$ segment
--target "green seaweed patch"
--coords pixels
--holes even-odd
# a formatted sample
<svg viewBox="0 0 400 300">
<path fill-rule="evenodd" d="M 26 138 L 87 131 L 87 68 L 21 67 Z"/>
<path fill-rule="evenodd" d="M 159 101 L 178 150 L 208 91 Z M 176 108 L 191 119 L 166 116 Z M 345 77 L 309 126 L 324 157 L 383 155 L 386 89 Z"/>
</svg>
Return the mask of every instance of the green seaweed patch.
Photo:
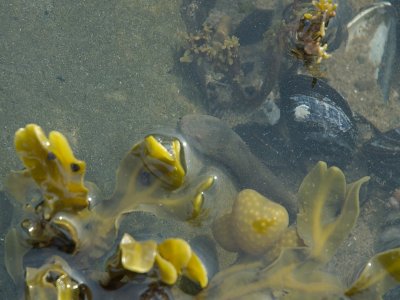
<svg viewBox="0 0 400 300">
<path fill-rule="evenodd" d="M 304 179 L 298 192 L 299 208 L 297 224 L 297 232 L 304 242 L 304 246 L 284 248 L 278 258 L 272 262 L 268 259 L 249 260 L 243 263 L 236 264 L 216 274 L 212 279 L 208 287 L 199 294 L 199 299 L 241 299 L 253 297 L 260 295 L 269 295 L 277 299 L 337 299 L 346 296 L 352 299 L 381 299 L 386 292 L 400 283 L 400 248 L 394 249 L 378 254 L 368 261 L 365 268 L 358 278 L 350 287 L 346 287 L 337 277 L 323 270 L 324 265 L 330 260 L 341 243 L 348 235 L 356 222 L 359 212 L 359 192 L 362 185 L 368 181 L 370 177 L 364 177 L 353 183 L 346 184 L 344 173 L 337 167 L 327 167 L 326 163 L 320 161 Z"/>
</svg>

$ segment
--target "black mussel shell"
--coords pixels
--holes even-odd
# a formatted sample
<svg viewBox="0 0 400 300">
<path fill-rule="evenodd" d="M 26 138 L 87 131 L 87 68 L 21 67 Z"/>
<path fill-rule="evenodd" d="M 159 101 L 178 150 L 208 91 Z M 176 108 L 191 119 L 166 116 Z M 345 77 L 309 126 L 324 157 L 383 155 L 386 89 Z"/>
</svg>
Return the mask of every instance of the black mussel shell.
<svg viewBox="0 0 400 300">
<path fill-rule="evenodd" d="M 293 163 L 292 154 L 285 138 L 281 133 L 278 126 L 267 126 L 253 122 L 237 125 L 234 130 L 243 140 L 249 147 L 253 153 L 261 159 L 264 163 L 270 167 L 283 167 Z"/>
<path fill-rule="evenodd" d="M 265 32 L 270 26 L 273 16 L 273 11 L 271 10 L 256 9 L 248 15 L 243 19 L 235 30 L 234 35 L 239 38 L 240 46 L 246 46 L 261 41 Z"/>
<path fill-rule="evenodd" d="M 377 180 L 383 185 L 398 187 L 400 183 L 400 127 L 399 127 L 380 134 L 374 137 L 363 145 L 362 150 L 367 159 L 367 163 L 370 170 L 373 174 L 377 176 Z"/>
<path fill-rule="evenodd" d="M 347 27 L 348 22 L 350 21 L 353 15 L 352 7 L 347 0 L 343 0 L 341 1 L 337 1 L 338 5 L 336 12 L 336 16 L 330 19 L 329 24 L 327 24 L 326 34 L 322 42 L 328 44 L 328 52 L 332 52 L 340 47 L 342 43 L 346 41 L 348 36 Z"/>
<path fill-rule="evenodd" d="M 300 159 L 312 161 L 323 160 L 335 165 L 342 166 L 349 163 L 355 151 L 356 140 L 357 136 L 357 129 L 352 112 L 346 100 L 334 89 L 328 85 L 325 81 L 319 80 L 309 76 L 301 75 L 292 75 L 283 79 L 280 87 L 281 99 L 281 109 L 282 115 L 287 124 L 288 129 L 294 149 Z"/>
</svg>

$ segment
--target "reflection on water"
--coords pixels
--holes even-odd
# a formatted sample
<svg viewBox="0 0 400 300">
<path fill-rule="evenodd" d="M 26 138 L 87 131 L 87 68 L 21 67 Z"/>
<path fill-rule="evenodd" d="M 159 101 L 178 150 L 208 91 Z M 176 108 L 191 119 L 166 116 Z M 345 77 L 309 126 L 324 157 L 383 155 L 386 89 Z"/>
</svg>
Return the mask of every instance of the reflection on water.
<svg viewBox="0 0 400 300">
<path fill-rule="evenodd" d="M 280 203 L 288 210 L 291 224 L 296 218 L 296 194 L 302 181 L 319 159 L 340 167 L 351 183 L 366 175 L 372 177 L 360 193 L 360 214 L 355 227 L 330 259 L 324 259 L 323 280 L 330 284 L 332 295 L 339 294 L 354 281 L 364 264 L 377 253 L 400 246 L 399 229 L 398 161 L 399 157 L 398 116 L 400 112 L 398 55 L 398 3 L 363 1 L 335 1 L 337 8 L 327 1 L 315 6 L 306 0 L 282 1 L 207 1 L 195 0 L 146 2 L 142 1 L 121 1 L 116 4 L 94 1 L 71 5 L 43 0 L 34 2 L 14 0 L 2 4 L 0 12 L 3 25 L 0 62 L 0 121 L 2 125 L 0 156 L 4 158 L 0 168 L 1 178 L 22 167 L 13 146 L 14 132 L 29 123 L 38 123 L 45 131 L 58 130 L 66 136 L 77 157 L 85 160 L 87 166 L 86 179 L 95 183 L 100 195 L 111 195 L 116 185 L 113 196 L 97 196 L 99 203 L 96 222 L 89 216 L 76 234 L 87 243 L 72 259 L 62 251 L 42 247 L 56 244 L 62 250 L 65 236 L 74 236 L 72 227 L 49 216 L 51 242 L 47 245 L 43 235 L 31 245 L 42 249 L 27 252 L 23 265 L 38 268 L 55 252 L 67 263 L 60 262 L 59 278 L 71 268 L 81 271 L 62 277 L 72 285 L 82 279 L 86 267 L 74 268 L 78 263 L 91 268 L 96 261 L 87 257 L 90 237 L 96 241 L 92 256 L 105 258 L 113 253 L 124 232 L 129 232 L 138 240 L 152 239 L 160 242 L 172 236 L 187 239 L 209 271 L 210 288 L 201 294 L 211 297 L 225 291 L 219 280 L 226 277 L 228 285 L 238 279 L 229 275 L 230 266 L 239 252 L 237 268 L 247 270 L 247 280 L 253 283 L 253 297 L 266 297 L 273 283 L 266 256 L 261 259 L 247 256 L 244 243 L 263 245 L 265 240 L 252 239 L 250 233 L 241 239 L 239 231 L 247 232 L 246 226 L 262 235 L 272 228 L 268 217 L 232 217 L 247 210 L 235 197 L 239 190 L 251 188 Z M 158 168 L 177 168 L 167 156 L 175 147 L 170 145 L 160 152 L 153 152 L 155 144 L 147 140 L 150 153 L 156 153 L 156 160 L 145 161 L 146 168 L 159 161 L 151 171 L 158 179 L 154 181 L 144 173 L 137 177 L 125 155 L 134 144 L 153 131 L 187 140 L 184 186 L 180 183 L 168 192 L 155 188 L 156 194 L 148 194 L 139 185 L 152 185 L 160 179 Z M 16 227 L 25 217 L 2 180 L 1 186 L 1 256 L 4 252 L 4 239 L 11 223 Z M 146 286 L 158 277 L 153 273 L 150 279 L 141 275 L 114 292 L 122 297 L 128 293 L 141 293 L 147 297 L 172 297 L 158 285 Z M 286 253 L 273 270 L 277 272 L 290 261 L 295 270 L 308 254 L 301 250 Z M 16 291 L 2 261 L 3 274 L 0 278 L 0 293 L 9 299 Z M 299 237 L 293 229 L 281 246 L 305 245 L 312 247 L 303 230 L 298 230 Z M 118 235 L 114 240 L 114 219 L 121 213 L 133 210 L 125 201 L 135 198 L 135 213 L 121 219 Z M 27 195 L 40 202 L 42 190 L 16 180 L 15 192 L 29 186 Z M 197 122 L 194 116 L 181 120 L 179 131 L 175 130 L 178 120 L 188 114 L 211 114 L 223 120 Z M 181 289 L 192 295 L 200 290 L 194 283 L 183 282 L 172 290 L 176 297 Z M 121 189 L 121 181 L 113 178 L 118 165 L 133 182 Z M 88 285 L 92 287 L 105 272 L 102 259 L 96 266 Z M 8 243 L 8 250 L 23 255 L 16 239 Z M 266 281 L 260 287 L 251 274 L 263 272 Z M 99 240 L 90 228 L 94 224 L 103 232 Z M 14 270 L 10 274 L 21 284 L 21 270 Z M 332 201 L 328 206 L 338 214 L 341 206 Z M 99 218 L 99 210 L 114 213 L 106 218 Z M 114 201 L 125 203 L 123 209 L 116 208 Z M 310 273 L 316 265 L 303 264 Z M 215 182 L 210 186 L 204 183 L 211 176 Z M 267 200 L 254 200 L 256 204 L 264 205 Z M 225 269 L 214 281 L 211 276 Z M 379 261 L 393 262 L 380 255 Z M 394 293 L 386 299 L 396 299 L 398 294 Z M 64 216 L 74 224 L 76 219 Z M 378 267 L 373 272 L 386 272 Z M 37 228 L 30 223 L 25 228 Z M 327 273 L 340 275 L 336 279 Z"/>
</svg>

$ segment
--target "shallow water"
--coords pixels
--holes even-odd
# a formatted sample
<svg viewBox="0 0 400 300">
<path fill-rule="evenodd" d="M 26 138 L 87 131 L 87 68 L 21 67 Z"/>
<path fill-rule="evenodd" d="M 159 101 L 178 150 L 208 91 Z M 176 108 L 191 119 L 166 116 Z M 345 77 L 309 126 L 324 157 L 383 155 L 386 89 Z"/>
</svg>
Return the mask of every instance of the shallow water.
<svg viewBox="0 0 400 300">
<path fill-rule="evenodd" d="M 112 192 L 115 182 L 115 172 L 121 159 L 134 143 L 151 131 L 166 127 L 175 128 L 178 120 L 186 114 L 205 114 L 204 97 L 194 82 L 179 73 L 179 56 L 177 52 L 182 43 L 179 33 L 187 31 L 180 14 L 181 0 L 146 1 L 142 0 L 100 1 L 88 0 L 73 4 L 60 1 L 41 0 L 37 1 L 7 0 L 0 3 L 0 121 L 1 128 L 0 145 L 0 179 L 5 178 L 10 170 L 20 169 L 21 165 L 14 151 L 13 140 L 15 131 L 29 123 L 39 124 L 47 132 L 54 130 L 62 132 L 68 139 L 77 157 L 87 162 L 87 180 L 94 182 L 107 196 Z M 389 104 L 385 106 L 382 99 L 369 100 L 380 93 L 372 88 L 358 91 L 352 83 L 359 81 L 351 69 L 345 77 L 341 74 L 351 54 L 336 55 L 326 63 L 330 82 L 356 106 L 361 100 L 376 105 L 376 115 L 382 116 L 382 111 L 393 112 L 385 118 L 376 116 L 376 126 L 384 131 L 400 125 L 400 86 L 393 86 L 390 93 Z M 362 213 L 354 234 L 340 250 L 341 255 L 329 266 L 334 272 L 349 264 L 349 256 L 359 255 L 345 276 L 347 281 L 362 260 L 373 255 L 376 242 L 378 218 L 386 214 L 389 194 L 385 194 L 379 199 L 369 199 L 363 207 Z M 9 227 L 12 207 L 9 201 L 3 201 L 6 195 L 0 194 L 0 257 L 4 255 L 4 237 Z M 15 291 L 4 265 L 4 260 L 0 259 L 0 295 L 5 299 L 11 299 Z M 248 115 L 229 114 L 225 118 L 232 126 L 244 121 Z M 264 1 L 234 1 L 235 5 L 259 5 Z M 357 9 L 373 1 L 352 1 Z M 399 78 L 400 70 L 394 69 L 393 74 L 394 81 Z M 228 5 L 225 1 L 217 1 L 220 8 Z M 357 239 L 363 239 L 364 243 L 355 243 Z M 4 187 L 1 179 L 0 190 Z M 364 72 L 361 66 L 358 72 Z"/>
</svg>

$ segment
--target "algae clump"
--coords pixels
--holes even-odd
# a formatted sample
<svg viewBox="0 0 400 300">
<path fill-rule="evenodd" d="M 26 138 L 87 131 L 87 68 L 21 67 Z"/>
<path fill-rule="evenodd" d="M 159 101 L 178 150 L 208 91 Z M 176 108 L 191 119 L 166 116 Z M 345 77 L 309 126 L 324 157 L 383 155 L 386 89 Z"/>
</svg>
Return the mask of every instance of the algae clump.
<svg viewBox="0 0 400 300">
<path fill-rule="evenodd" d="M 29 174 L 43 192 L 44 199 L 43 206 L 43 214 L 45 219 L 49 219 L 59 211 L 78 211 L 88 207 L 89 203 L 87 199 L 88 190 L 84 185 L 85 162 L 76 159 L 65 137 L 60 133 L 56 131 L 52 131 L 47 138 L 41 128 L 37 125 L 33 124 L 29 124 L 24 128 L 19 129 L 15 135 L 15 148 L 26 169 L 23 173 Z"/>
<path fill-rule="evenodd" d="M 128 234 L 124 234 L 117 251 L 109 260 L 106 268 L 108 273 L 106 278 L 103 279 L 102 285 L 106 287 L 125 284 L 129 278 L 134 276 L 131 272 L 142 274 L 150 272 L 155 267 L 158 271 L 161 282 L 171 286 L 176 283 L 179 275 L 183 274 L 190 279 L 199 284 L 201 288 L 207 287 L 208 282 L 207 271 L 204 265 L 186 241 L 178 238 L 173 238 L 167 239 L 159 244 L 152 240 L 137 242 L 133 237 Z"/>
<path fill-rule="evenodd" d="M 320 161 L 304 179 L 298 192 L 299 210 L 297 221 L 297 233 L 304 242 L 305 246 L 292 247 L 284 248 L 279 257 L 271 263 L 268 258 L 236 264 L 216 274 L 207 289 L 203 290 L 198 298 L 203 299 L 217 298 L 222 299 L 261 299 L 268 295 L 274 299 L 338 299 L 347 296 L 353 299 L 379 299 L 391 288 L 399 284 L 400 280 L 400 248 L 394 249 L 378 254 L 369 261 L 366 268 L 352 286 L 348 287 L 337 277 L 323 270 L 324 265 L 330 260 L 341 243 L 348 235 L 356 222 L 359 212 L 359 191 L 362 185 L 370 179 L 366 176 L 351 184 L 346 184 L 345 177 L 342 171 L 336 167 L 327 167 L 326 163 Z"/>
<path fill-rule="evenodd" d="M 149 283 L 174 285 L 182 274 L 203 289 L 208 283 L 207 271 L 203 263 L 186 241 L 176 238 L 171 238 L 159 243 L 153 240 L 138 242 L 128 234 L 124 235 L 116 253 L 106 266 L 98 266 L 108 258 L 118 234 L 119 220 L 122 215 L 138 209 L 140 205 L 153 206 L 182 221 L 197 221 L 204 213 L 204 192 L 211 188 L 214 182 L 214 176 L 195 173 L 188 179 L 186 173 L 187 157 L 184 152 L 184 143 L 176 137 L 164 135 L 149 135 L 132 147 L 122 161 L 117 173 L 117 185 L 111 198 L 91 200 L 88 188 L 84 185 L 85 162 L 75 158 L 66 138 L 60 132 L 52 131 L 48 138 L 38 125 L 30 124 L 15 133 L 15 148 L 25 168 L 22 172 L 13 172 L 7 181 L 8 192 L 22 205 L 16 206 L 15 225 L 7 234 L 5 255 L 7 271 L 18 286 L 25 285 L 25 298 L 30 299 L 80 299 L 88 293 L 103 294 L 107 291 L 100 286 L 115 289 L 127 283 L 132 277 L 144 279 Z M 82 276 L 82 271 L 90 276 Z M 134 281 L 131 286 L 139 283 Z"/>
</svg>

